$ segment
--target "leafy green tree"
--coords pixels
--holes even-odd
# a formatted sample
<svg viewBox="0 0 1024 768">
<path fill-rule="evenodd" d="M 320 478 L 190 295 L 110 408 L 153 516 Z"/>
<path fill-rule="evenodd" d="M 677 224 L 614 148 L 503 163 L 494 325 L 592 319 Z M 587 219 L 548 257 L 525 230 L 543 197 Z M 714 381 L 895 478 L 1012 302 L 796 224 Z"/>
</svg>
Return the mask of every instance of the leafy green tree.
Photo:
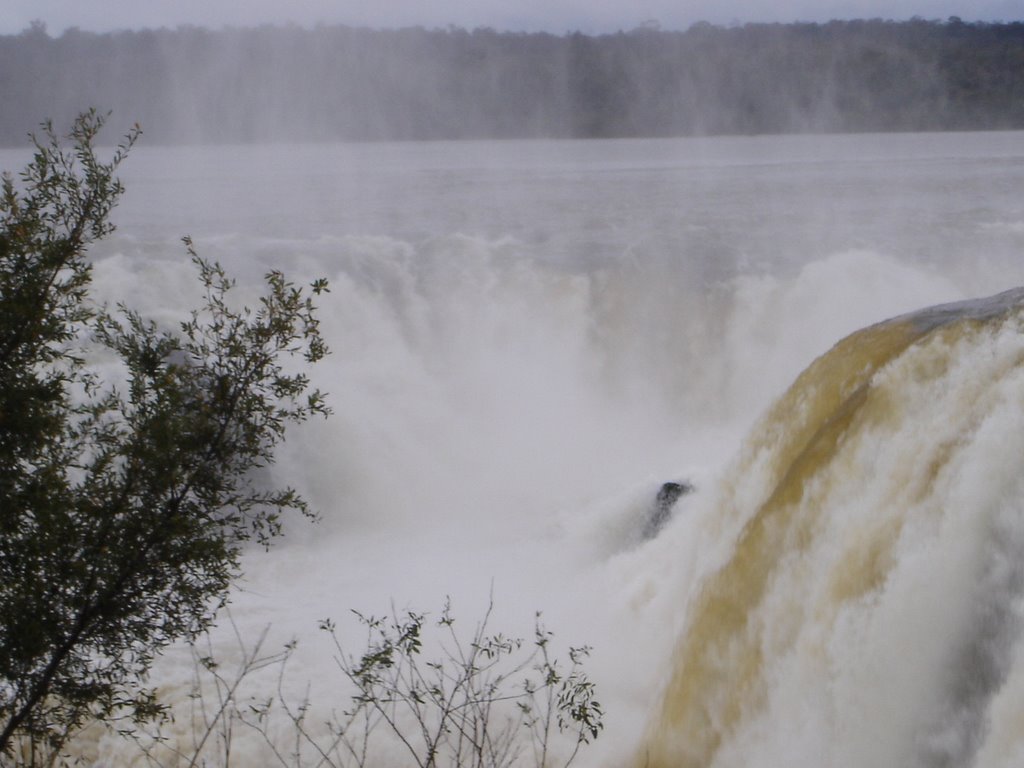
<svg viewBox="0 0 1024 768">
<path fill-rule="evenodd" d="M 299 361 L 314 363 L 326 354 L 311 296 L 327 289 L 319 280 L 307 292 L 271 271 L 257 308 L 237 308 L 229 301 L 232 282 L 220 267 L 200 258 L 186 238 L 186 246 L 205 291 L 205 300 L 178 329 L 161 329 L 124 305 L 111 310 L 91 300 L 88 245 L 112 231 L 109 215 L 123 189 L 114 174 L 140 133 L 133 128 L 106 164 L 98 159 L 93 145 L 105 119 L 91 111 L 76 119 L 65 143 L 47 123 L 20 181 L 5 173 L 0 194 L 0 762 L 33 763 L 57 754 L 68 737 L 88 722 L 155 716 L 160 708 L 144 680 L 156 656 L 171 642 L 190 639 L 211 625 L 239 568 L 240 549 L 251 539 L 265 546 L 281 531 L 281 514 L 291 511 L 312 516 L 304 500 L 292 489 L 268 490 L 260 479 L 288 425 L 329 412 L 320 392 L 312 389 Z M 90 362 L 113 353 L 120 359 L 122 376 L 104 379 Z"/>
</svg>

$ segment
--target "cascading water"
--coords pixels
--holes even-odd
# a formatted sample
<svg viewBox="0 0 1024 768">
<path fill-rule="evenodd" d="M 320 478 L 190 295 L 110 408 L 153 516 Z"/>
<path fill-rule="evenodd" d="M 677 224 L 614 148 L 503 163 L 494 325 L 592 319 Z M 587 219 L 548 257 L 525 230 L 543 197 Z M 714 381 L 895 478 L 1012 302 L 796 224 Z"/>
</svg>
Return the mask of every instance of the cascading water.
<svg viewBox="0 0 1024 768">
<path fill-rule="evenodd" d="M 196 303 L 196 282 L 177 238 L 190 233 L 201 255 L 223 262 L 249 304 L 265 270 L 280 267 L 293 280 L 331 279 L 319 313 L 333 354 L 312 372 L 336 414 L 291 433 L 272 473 L 302 491 L 324 518 L 317 526 L 292 525 L 272 552 L 247 554 L 230 613 L 211 641 L 225 672 L 238 660 L 238 635 L 250 645 L 268 625 L 267 650 L 300 639 L 281 688 L 293 703 L 309 695 L 311 729 L 348 702 L 317 620 L 332 616 L 345 632 L 347 611 L 438 610 L 448 595 L 459 618 L 471 626 L 494 594 L 494 630 L 528 636 L 536 609 L 561 643 L 593 645 L 589 668 L 607 712 L 605 733 L 574 765 L 794 766 L 943 765 L 1014 766 L 1021 762 L 1024 671 L 1016 662 L 1022 527 L 1016 517 L 1022 416 L 1016 309 L 995 304 L 900 320 L 855 334 L 813 365 L 752 431 L 751 424 L 813 359 L 848 334 L 896 314 L 1022 284 L 1024 133 L 963 136 L 764 137 L 632 142 L 515 142 L 138 149 L 127 161 L 117 234 L 94 249 L 96 294 L 130 304 L 171 327 Z M 193 657 L 178 647 L 163 657 L 152 678 L 177 719 L 166 725 L 166 765 L 194 749 Z M 89 731 L 73 747 L 85 765 L 143 764 L 136 744 Z M 241 727 L 232 732 L 232 765 L 276 765 L 259 735 Z M 693 483 L 660 529 L 644 531 L 659 488 L 665 481 Z M 236 692 L 240 705 L 274 694 L 279 682 L 271 668 Z M 207 764 L 219 764 L 211 738 Z M 363 637 L 343 637 L 353 651 Z"/>
<path fill-rule="evenodd" d="M 704 535 L 735 541 L 724 560 L 693 592 L 662 705 L 636 764 L 646 766 L 898 765 L 928 767 L 1017 765 L 1024 754 L 1020 727 L 1024 646 L 1020 631 L 1024 607 L 1024 482 L 1020 470 L 1024 449 L 1024 288 L 983 300 L 940 306 L 869 327 L 848 337 L 808 367 L 747 438 L 741 459 L 730 473 Z"/>
</svg>

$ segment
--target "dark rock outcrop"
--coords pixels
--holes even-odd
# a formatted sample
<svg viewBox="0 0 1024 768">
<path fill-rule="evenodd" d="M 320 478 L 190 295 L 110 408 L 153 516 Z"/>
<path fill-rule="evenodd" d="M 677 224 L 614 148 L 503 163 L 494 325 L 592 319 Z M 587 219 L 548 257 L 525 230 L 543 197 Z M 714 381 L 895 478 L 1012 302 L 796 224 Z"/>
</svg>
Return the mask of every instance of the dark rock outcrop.
<svg viewBox="0 0 1024 768">
<path fill-rule="evenodd" d="M 672 516 L 673 508 L 680 497 L 693 492 L 696 488 L 688 482 L 665 482 L 660 489 L 645 521 L 642 534 L 644 541 L 656 536 Z"/>
</svg>

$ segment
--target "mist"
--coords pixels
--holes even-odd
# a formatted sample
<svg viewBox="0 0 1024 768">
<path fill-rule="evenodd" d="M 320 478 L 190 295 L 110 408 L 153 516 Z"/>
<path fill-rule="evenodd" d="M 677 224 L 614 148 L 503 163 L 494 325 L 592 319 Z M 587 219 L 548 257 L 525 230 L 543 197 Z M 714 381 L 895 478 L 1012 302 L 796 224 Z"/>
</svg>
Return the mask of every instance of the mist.
<svg viewBox="0 0 1024 768">
<path fill-rule="evenodd" d="M 24 164 L 27 132 L 46 117 L 60 130 L 82 108 L 112 109 L 109 139 L 136 120 L 145 134 L 122 168 L 126 192 L 114 215 L 118 230 L 91 250 L 98 297 L 112 304 L 126 300 L 170 327 L 187 318 L 197 290 L 180 237 L 238 277 L 238 295 L 253 302 L 265 271 L 280 268 L 299 283 L 327 276 L 332 289 L 317 300 L 331 355 L 311 374 L 336 412 L 291 434 L 269 476 L 299 489 L 323 516 L 316 527 L 290 520 L 280 547 L 250 552 L 210 651 L 228 667 L 266 629 L 269 649 L 300 639 L 287 676 L 269 668 L 237 691 L 237 712 L 278 692 L 296 706 L 309 696 L 313 738 L 330 740 L 326 719 L 349 701 L 317 621 L 357 611 L 438 610 L 447 596 L 468 626 L 495 600 L 495 629 L 528 636 L 536 610 L 562 642 L 593 645 L 592 671 L 608 713 L 606 733 L 578 765 L 621 768 L 654 754 L 663 764 L 753 768 L 889 765 L 1016 767 L 1024 749 L 1018 725 L 1024 686 L 1020 559 L 1024 546 L 1020 465 L 1024 385 L 1020 298 L 909 315 L 923 306 L 963 301 L 1024 283 L 1024 68 L 1024 23 L 877 20 L 693 25 L 674 32 L 651 22 L 613 33 L 340 26 L 182 27 L 99 33 L 72 28 L 53 36 L 40 24 L 0 39 L 0 140 L 5 169 Z M 195 749 L 195 661 L 185 646 L 163 657 L 151 680 L 175 717 L 162 725 L 169 751 Z M 88 731 L 68 748 L 87 765 L 118 765 L 141 759 L 137 743 Z M 272 764 L 267 743 L 240 726 L 231 745 L 234 762 Z M 646 524 L 665 482 L 690 488 L 656 529 Z M 716 670 L 718 649 L 732 654 L 729 675 Z"/>
<path fill-rule="evenodd" d="M 601 35 L 498 32 L 489 28 L 405 29 L 381 30 L 340 26 L 229 28 L 216 31 L 192 27 L 97 34 L 71 29 L 53 39 L 39 23 L 18 35 L 0 37 L 0 98 L 6 106 L 0 118 L 0 143 L 19 145 L 42 118 L 65 122 L 87 107 L 113 111 L 118 120 L 140 122 L 150 143 L 209 144 L 269 142 L 661 137 L 698 135 L 1004 129 L 1024 126 L 1024 103 L 1016 96 L 1024 86 L 1024 73 L 1014 63 L 1024 48 L 1024 25 L 953 21 L 834 21 L 823 24 L 751 24 L 726 28 L 700 22 L 683 32 L 663 31 L 653 22 L 622 33 Z"/>
<path fill-rule="evenodd" d="M 316 623 L 321 618 L 408 608 L 436 612 L 446 595 L 469 624 L 494 596 L 496 629 L 521 635 L 538 609 L 561 641 L 593 645 L 591 669 L 608 713 L 607 730 L 578 765 L 620 768 L 650 746 L 674 765 L 673 733 L 701 732 L 699 694 L 682 718 L 660 715 L 678 647 L 697 647 L 716 607 L 695 610 L 709 583 L 728 593 L 728 563 L 777 478 L 803 435 L 832 420 L 828 408 L 758 420 L 804 370 L 846 334 L 926 305 L 993 293 L 1024 279 L 1019 183 L 1023 133 L 1002 132 L 556 141 L 501 141 L 139 148 L 124 167 L 127 191 L 114 237 L 95 248 L 97 286 L 110 302 L 127 297 L 168 323 L 185 316 L 195 287 L 177 240 L 183 230 L 250 289 L 268 268 L 284 267 L 292 279 L 330 278 L 320 312 L 333 353 L 314 373 L 336 413 L 289 438 L 274 473 L 302 490 L 324 517 L 316 527 L 290 526 L 281 547 L 249 555 L 229 610 L 241 637 L 251 640 L 270 624 L 269 648 L 300 638 L 282 690 L 294 703 L 309 695 L 315 723 L 347 699 Z M 840 764 L 942 764 L 942 744 L 955 739 L 952 755 L 989 755 L 977 765 L 1005 767 L 1021 690 L 1014 580 L 976 566 L 1012 556 L 1020 536 L 1016 517 L 1019 429 L 1020 331 L 994 321 L 914 348 L 892 369 L 877 361 L 879 390 L 841 461 L 820 463 L 821 494 L 809 494 L 795 519 L 812 521 L 812 548 L 765 549 L 781 576 L 751 613 L 769 637 L 800 640 L 770 644 L 748 701 L 742 682 L 716 684 L 724 700 L 746 702 L 733 725 L 708 734 L 721 745 L 705 766 L 819 766 L 824 753 Z M 174 649 L 153 676 L 178 717 L 164 732 L 171 745 L 188 750 L 191 664 L 187 649 Z M 657 536 L 643 540 L 646 515 L 664 481 L 693 483 Z M 128 763 L 134 745 L 109 738 L 75 745 L 95 762 Z M 259 737 L 240 729 L 231 756 L 256 764 L 269 762 Z M 237 659 L 238 639 L 225 621 L 213 641 L 226 669 Z M 276 691 L 273 669 L 238 692 L 241 707 Z M 846 602 L 829 599 L 835 583 L 859 585 Z M 875 563 L 892 564 L 892 583 L 869 578 Z M 923 500 L 903 504 L 909 476 Z M 907 509 L 905 535 L 886 537 Z M 977 686 L 966 683 L 974 667 L 986 674 Z M 824 607 L 803 622 L 804 603 Z M 891 559 L 871 559 L 876 540 Z"/>
</svg>

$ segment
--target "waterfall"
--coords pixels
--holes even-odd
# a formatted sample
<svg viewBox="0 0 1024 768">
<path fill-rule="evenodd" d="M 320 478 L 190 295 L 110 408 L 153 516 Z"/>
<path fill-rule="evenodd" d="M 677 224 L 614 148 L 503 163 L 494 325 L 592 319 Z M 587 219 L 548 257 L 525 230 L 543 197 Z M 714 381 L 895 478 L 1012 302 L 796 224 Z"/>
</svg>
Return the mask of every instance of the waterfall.
<svg viewBox="0 0 1024 768">
<path fill-rule="evenodd" d="M 726 557 L 702 579 L 692 598 L 667 677 L 662 703 L 636 760 L 640 766 L 870 765 L 947 766 L 1008 764 L 1024 747 L 1020 729 L 1024 652 L 1019 633 L 1024 586 L 1024 476 L 1019 472 L 1024 451 L 1024 290 L 1018 288 L 984 300 L 943 305 L 896 318 L 851 334 L 810 365 L 753 430 L 723 484 L 717 510 L 701 535 L 729 538 Z"/>
</svg>

